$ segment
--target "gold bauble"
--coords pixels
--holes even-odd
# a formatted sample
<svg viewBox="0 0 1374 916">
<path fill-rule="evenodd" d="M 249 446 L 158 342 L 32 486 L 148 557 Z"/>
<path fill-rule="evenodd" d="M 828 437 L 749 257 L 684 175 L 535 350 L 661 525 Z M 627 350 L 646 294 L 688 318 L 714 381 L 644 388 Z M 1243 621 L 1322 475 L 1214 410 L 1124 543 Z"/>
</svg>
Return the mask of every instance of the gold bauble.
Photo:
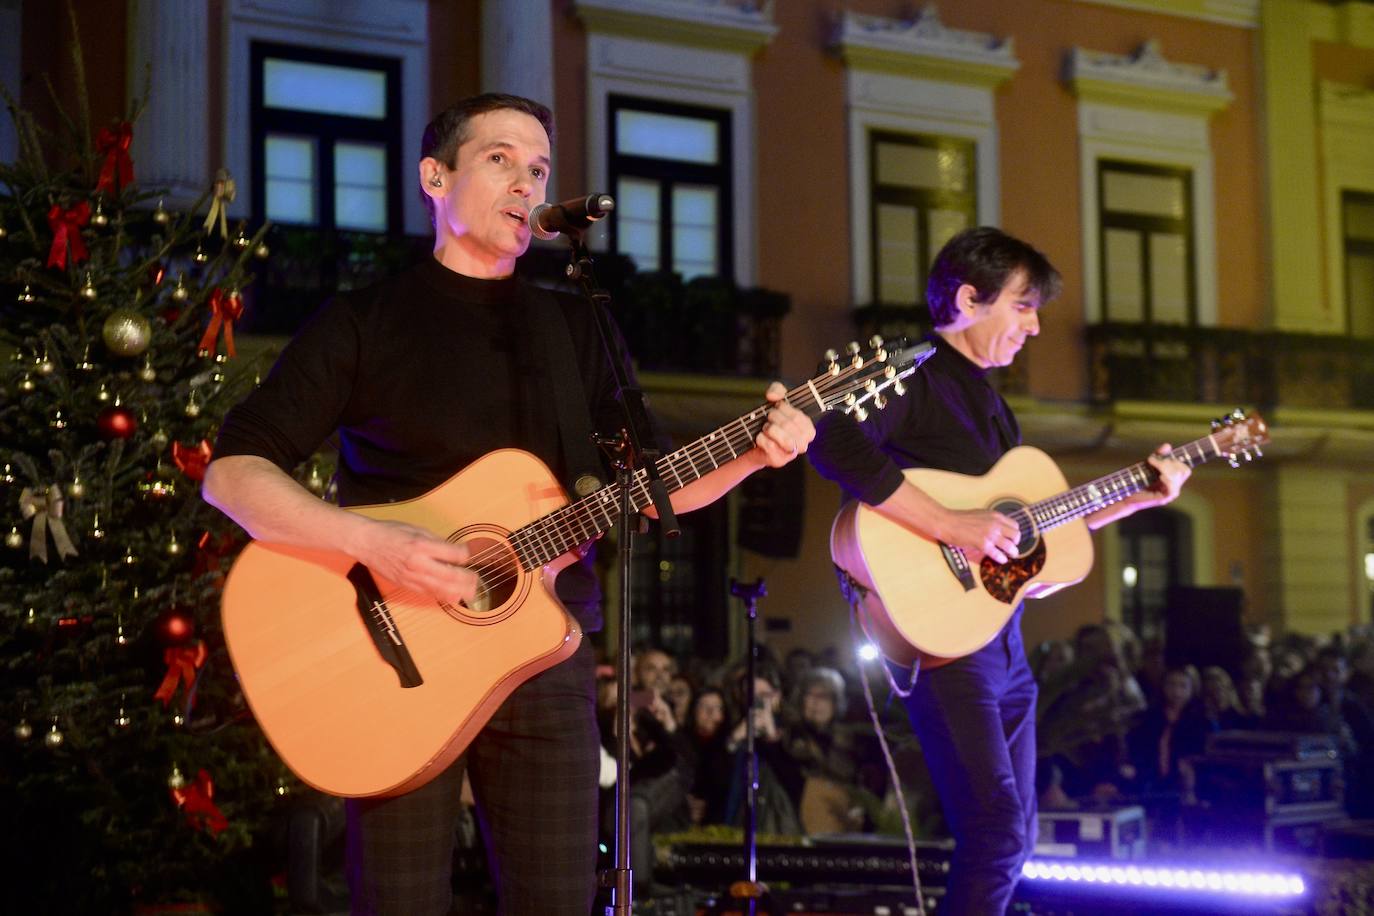
<svg viewBox="0 0 1374 916">
<path fill-rule="evenodd" d="M 160 199 L 152 215 L 153 221 L 160 225 L 166 225 L 170 220 L 170 215 L 168 211 L 164 209 L 162 200 Z"/>
<path fill-rule="evenodd" d="M 32 378 L 26 373 L 20 380 L 18 384 L 19 389 L 25 393 L 34 392 L 36 385 Z"/>
<path fill-rule="evenodd" d="M 85 486 L 77 476 L 72 481 L 68 486 L 68 494 L 74 499 L 79 499 L 85 496 Z"/>
<path fill-rule="evenodd" d="M 102 336 L 107 348 L 116 356 L 131 357 L 139 355 L 146 351 L 150 343 L 152 330 L 150 321 L 141 314 L 131 309 L 117 309 L 107 318 L 102 327 Z"/>
<path fill-rule="evenodd" d="M 0 240 L 4 240 L 7 236 L 8 232 L 7 228 L 2 224 L 0 224 Z"/>
<path fill-rule="evenodd" d="M 186 781 L 178 766 L 175 763 L 172 770 L 168 778 L 167 783 L 170 789 L 180 789 L 185 785 Z"/>
<path fill-rule="evenodd" d="M 155 368 L 152 364 L 150 360 L 145 359 L 145 361 L 138 371 L 138 376 L 142 381 L 150 383 L 155 381 L 157 377 L 157 373 Z"/>
<path fill-rule="evenodd" d="M 266 243 L 259 243 L 254 250 L 254 254 L 257 258 L 265 260 L 270 254 L 270 250 Z"/>
<path fill-rule="evenodd" d="M 64 743 L 64 734 L 59 729 L 55 717 L 49 731 L 44 736 L 44 745 L 50 749 L 55 749 Z"/>
<path fill-rule="evenodd" d="M 109 219 L 104 213 L 100 202 L 98 201 L 95 209 L 90 218 L 90 224 L 96 228 L 103 228 L 108 225 Z"/>
<path fill-rule="evenodd" d="M 22 533 L 13 525 L 11 531 L 5 536 L 5 545 L 12 549 L 17 549 L 22 548 L 24 541 Z"/>
<path fill-rule="evenodd" d="M 32 737 L 33 731 L 32 725 L 25 720 L 22 719 L 14 728 L 14 734 L 16 739 L 21 742 L 29 740 Z"/>
<path fill-rule="evenodd" d="M 151 443 L 157 451 L 161 451 L 167 447 L 169 440 L 168 432 L 160 428 L 154 432 L 150 438 Z"/>
</svg>

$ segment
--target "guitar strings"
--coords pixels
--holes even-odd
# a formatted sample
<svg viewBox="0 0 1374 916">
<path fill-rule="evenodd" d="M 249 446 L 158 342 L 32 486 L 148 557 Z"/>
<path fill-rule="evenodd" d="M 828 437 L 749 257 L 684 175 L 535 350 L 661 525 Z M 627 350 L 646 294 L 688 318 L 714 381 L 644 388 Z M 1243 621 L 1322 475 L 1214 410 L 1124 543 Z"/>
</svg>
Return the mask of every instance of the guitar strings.
<svg viewBox="0 0 1374 916">
<path fill-rule="evenodd" d="M 576 502 L 560 508 L 524 526 L 469 559 L 465 566 L 477 573 L 488 594 L 601 535 L 614 526 L 614 518 L 605 504 L 609 501 L 618 505 L 618 487 L 612 484 Z M 773 408 L 771 403 L 761 406 L 655 462 L 661 478 L 671 473 L 681 489 L 685 472 L 693 482 L 751 449 L 768 411 Z M 787 392 L 783 399 L 809 407 L 817 396 L 820 400 L 818 414 L 831 409 L 850 392 L 863 387 L 863 381 L 849 377 L 886 364 L 870 360 L 859 367 L 849 366 L 836 375 L 825 374 Z M 426 619 L 438 624 L 448 619 L 432 614 L 433 598 L 402 586 L 389 594 L 373 612 L 379 620 L 388 613 L 395 625 L 409 619 L 411 632 L 418 633 Z M 632 507 L 640 510 L 651 503 L 647 470 L 641 469 L 634 474 L 629 485 Z M 599 525 L 592 510 L 599 508 L 606 519 Z M 412 601 L 423 603 L 422 607 L 406 607 Z M 709 462 L 710 470 L 700 470 Z"/>
</svg>

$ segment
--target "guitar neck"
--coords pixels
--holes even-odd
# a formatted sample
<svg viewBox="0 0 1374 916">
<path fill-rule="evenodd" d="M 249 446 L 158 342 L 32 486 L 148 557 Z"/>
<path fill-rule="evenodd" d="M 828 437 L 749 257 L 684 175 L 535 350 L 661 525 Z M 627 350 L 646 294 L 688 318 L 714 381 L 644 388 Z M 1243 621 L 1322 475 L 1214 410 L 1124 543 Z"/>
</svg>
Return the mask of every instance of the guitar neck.
<svg viewBox="0 0 1374 916">
<path fill-rule="evenodd" d="M 620 490 L 618 485 L 611 484 L 584 498 L 532 522 L 513 533 L 510 540 L 526 570 L 537 568 L 609 531 L 619 517 Z M 679 490 L 749 451 L 765 423 L 771 404 L 765 404 L 681 448 L 656 460 L 655 465 L 658 475 L 669 493 Z M 814 419 L 829 408 L 812 382 L 789 391 L 786 396 L 787 402 Z M 652 505 L 647 470 L 642 468 L 634 473 L 629 486 L 632 511 L 639 512 Z"/>
<path fill-rule="evenodd" d="M 1147 462 L 1140 462 L 1026 507 L 1038 529 L 1050 529 L 1071 521 L 1082 518 L 1152 486 L 1159 478 L 1159 472 Z M 1193 468 L 1224 455 L 1213 436 L 1206 436 L 1174 449 L 1170 456 Z"/>
</svg>

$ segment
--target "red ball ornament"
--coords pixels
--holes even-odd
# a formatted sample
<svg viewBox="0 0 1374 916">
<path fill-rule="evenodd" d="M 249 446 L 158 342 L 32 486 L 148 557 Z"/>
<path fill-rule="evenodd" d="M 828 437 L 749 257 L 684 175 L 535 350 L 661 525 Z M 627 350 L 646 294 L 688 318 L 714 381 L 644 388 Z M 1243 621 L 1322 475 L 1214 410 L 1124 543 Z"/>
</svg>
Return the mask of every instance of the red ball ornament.
<svg viewBox="0 0 1374 916">
<path fill-rule="evenodd" d="M 182 313 L 181 308 L 175 305 L 168 305 L 161 311 L 160 316 L 166 325 L 173 325 L 180 317 Z"/>
<path fill-rule="evenodd" d="M 137 419 L 134 413 L 126 407 L 118 405 L 113 405 L 102 410 L 97 417 L 97 424 L 101 436 L 106 439 L 129 439 L 135 432 L 138 425 Z"/>
<path fill-rule="evenodd" d="M 196 635 L 196 623 L 194 615 L 187 608 L 177 605 L 173 605 L 162 612 L 155 620 L 154 629 L 157 638 L 164 647 L 182 646 Z"/>
</svg>

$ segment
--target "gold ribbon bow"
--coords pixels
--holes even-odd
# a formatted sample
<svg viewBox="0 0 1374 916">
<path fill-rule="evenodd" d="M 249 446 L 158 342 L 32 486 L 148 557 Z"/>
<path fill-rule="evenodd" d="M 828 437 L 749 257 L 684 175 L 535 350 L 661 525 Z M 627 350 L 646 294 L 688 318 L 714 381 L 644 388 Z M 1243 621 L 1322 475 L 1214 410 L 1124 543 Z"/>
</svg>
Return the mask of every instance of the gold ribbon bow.
<svg viewBox="0 0 1374 916">
<path fill-rule="evenodd" d="M 64 505 L 61 488 L 54 483 L 45 491 L 36 491 L 26 486 L 22 491 L 20 501 L 21 514 L 25 520 L 33 518 L 34 522 L 30 543 L 30 556 L 40 560 L 46 564 L 48 560 L 47 545 L 47 531 L 51 529 L 52 537 L 60 558 L 76 556 L 78 552 L 69 537 L 62 520 Z"/>
<path fill-rule="evenodd" d="M 211 205 L 203 227 L 207 234 L 211 232 L 217 220 L 221 236 L 227 239 L 227 204 L 234 201 L 236 194 L 236 186 L 227 169 L 222 168 L 217 171 L 213 187 L 213 195 Z"/>
</svg>

